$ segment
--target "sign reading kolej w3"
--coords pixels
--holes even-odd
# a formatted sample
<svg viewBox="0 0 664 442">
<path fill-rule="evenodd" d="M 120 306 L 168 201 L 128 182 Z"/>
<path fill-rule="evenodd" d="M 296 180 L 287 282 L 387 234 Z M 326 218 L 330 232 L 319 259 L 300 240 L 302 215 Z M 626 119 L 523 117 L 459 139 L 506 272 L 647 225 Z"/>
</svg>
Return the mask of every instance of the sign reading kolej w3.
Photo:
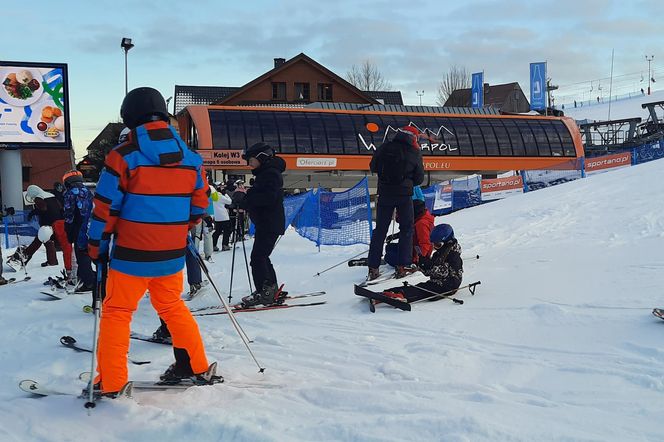
<svg viewBox="0 0 664 442">
<path fill-rule="evenodd" d="M 23 147 L 70 148 L 69 111 L 67 93 L 67 64 L 15 62 L 0 62 L 0 147 Z"/>
<path fill-rule="evenodd" d="M 546 99 L 546 62 L 530 63 L 530 106 L 531 110 L 545 110 L 547 106 Z"/>
</svg>

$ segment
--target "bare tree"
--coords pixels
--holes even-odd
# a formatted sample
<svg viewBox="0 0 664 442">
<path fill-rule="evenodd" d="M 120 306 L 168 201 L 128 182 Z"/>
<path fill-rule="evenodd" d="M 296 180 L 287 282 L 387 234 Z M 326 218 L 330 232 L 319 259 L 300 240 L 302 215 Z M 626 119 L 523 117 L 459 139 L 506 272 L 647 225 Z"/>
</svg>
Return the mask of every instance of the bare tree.
<svg viewBox="0 0 664 442">
<path fill-rule="evenodd" d="M 465 89 L 471 87 L 471 79 L 465 67 L 461 67 L 453 65 L 444 76 L 438 87 L 437 98 L 436 100 L 438 105 L 443 106 L 453 92 L 458 89 Z M 450 103 L 447 105 L 456 106 L 463 106 L 467 105 L 464 99 L 457 102 Z"/>
<path fill-rule="evenodd" d="M 362 91 L 388 91 L 392 89 L 391 85 L 383 76 L 375 64 L 368 60 L 366 60 L 359 66 L 353 65 L 346 75 L 346 79 L 352 84 Z"/>
</svg>

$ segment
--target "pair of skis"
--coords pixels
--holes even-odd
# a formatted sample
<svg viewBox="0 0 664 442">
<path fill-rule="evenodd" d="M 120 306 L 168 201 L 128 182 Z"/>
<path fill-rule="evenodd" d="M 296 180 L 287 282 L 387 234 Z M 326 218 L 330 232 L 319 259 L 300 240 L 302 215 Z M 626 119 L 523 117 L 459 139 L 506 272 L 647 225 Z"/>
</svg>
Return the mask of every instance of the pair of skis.
<svg viewBox="0 0 664 442">
<path fill-rule="evenodd" d="M 292 304 L 288 304 L 284 303 L 265 306 L 244 307 L 240 304 L 236 304 L 231 306 L 232 313 L 250 312 L 285 309 L 296 307 L 303 307 L 321 305 L 326 304 L 326 301 L 319 301 L 315 302 Z M 191 310 L 194 316 L 204 316 L 226 314 L 227 312 L 223 306 L 210 306 Z M 326 294 L 325 290 L 295 295 L 288 295 L 280 299 L 285 301 L 305 298 L 322 296 Z"/>
<path fill-rule="evenodd" d="M 1 285 L 0 286 L 1 287 L 7 285 L 15 284 L 23 282 L 27 282 L 30 281 L 31 277 L 29 276 L 26 277 L 22 279 L 18 280 L 17 279 L 17 278 L 12 277 L 6 279 L 6 283 Z"/>
<path fill-rule="evenodd" d="M 225 382 L 223 377 L 216 375 L 217 362 L 213 362 L 204 376 L 208 377 L 212 380 L 208 383 L 195 383 L 193 380 L 185 378 L 176 383 L 172 383 L 161 381 L 129 381 L 118 393 L 114 398 L 131 398 L 133 391 L 137 390 L 142 391 L 160 391 L 173 390 L 180 391 L 199 386 L 209 386 Z M 27 379 L 19 382 L 19 387 L 22 391 L 39 396 L 66 395 L 76 396 L 83 399 L 88 399 L 88 392 L 86 388 L 79 394 L 68 392 L 58 390 L 47 386 L 43 386 L 34 380 Z M 90 371 L 79 374 L 79 379 L 89 384 L 91 375 Z M 97 396 L 96 399 L 100 399 L 104 396 Z"/>
<path fill-rule="evenodd" d="M 435 301 L 448 298 L 457 304 L 464 304 L 463 300 L 452 297 L 460 290 L 467 289 L 474 295 L 477 286 L 481 284 L 481 281 L 477 281 L 447 292 L 441 293 L 433 292 L 416 286 L 412 286 L 422 291 L 427 292 L 428 296 L 409 303 L 409 301 L 392 298 L 381 293 L 374 292 L 359 285 L 354 285 L 354 293 L 365 298 L 368 298 L 370 310 L 373 314 L 375 311 L 375 307 L 377 303 L 384 303 L 404 311 L 411 311 L 411 304 L 424 301 Z"/>
</svg>

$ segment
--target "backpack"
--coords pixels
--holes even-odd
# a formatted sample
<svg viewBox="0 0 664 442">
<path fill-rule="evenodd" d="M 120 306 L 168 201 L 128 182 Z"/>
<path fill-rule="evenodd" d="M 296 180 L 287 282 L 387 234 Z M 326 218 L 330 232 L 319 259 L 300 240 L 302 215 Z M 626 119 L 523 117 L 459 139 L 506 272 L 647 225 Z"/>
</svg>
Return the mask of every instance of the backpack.
<svg viewBox="0 0 664 442">
<path fill-rule="evenodd" d="M 390 142 L 383 145 L 379 162 L 378 172 L 379 180 L 381 183 L 393 185 L 398 185 L 402 183 L 406 177 L 406 155 L 405 150 L 406 146 L 402 143 L 398 142 Z"/>
</svg>

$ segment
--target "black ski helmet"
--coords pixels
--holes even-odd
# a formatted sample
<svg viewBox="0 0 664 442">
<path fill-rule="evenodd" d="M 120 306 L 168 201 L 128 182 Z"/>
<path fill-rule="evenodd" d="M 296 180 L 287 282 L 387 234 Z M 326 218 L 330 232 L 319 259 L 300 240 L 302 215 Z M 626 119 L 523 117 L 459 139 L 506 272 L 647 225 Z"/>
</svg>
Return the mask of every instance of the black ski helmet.
<svg viewBox="0 0 664 442">
<path fill-rule="evenodd" d="M 433 243 L 443 243 L 449 240 L 454 238 L 454 232 L 452 228 L 449 224 L 441 224 L 436 226 L 435 226 L 430 235 L 430 241 Z"/>
<path fill-rule="evenodd" d="M 245 150 L 242 155 L 242 158 L 246 161 L 253 157 L 260 161 L 263 155 L 270 157 L 274 156 L 274 152 L 272 148 L 269 144 L 262 142 L 258 142 L 247 148 Z"/>
<path fill-rule="evenodd" d="M 124 123 L 129 129 L 133 129 L 152 120 L 154 115 L 161 120 L 168 122 L 169 115 L 166 103 L 160 92 L 153 88 L 147 87 L 141 87 L 132 90 L 126 95 L 122 103 L 120 112 Z"/>
</svg>

